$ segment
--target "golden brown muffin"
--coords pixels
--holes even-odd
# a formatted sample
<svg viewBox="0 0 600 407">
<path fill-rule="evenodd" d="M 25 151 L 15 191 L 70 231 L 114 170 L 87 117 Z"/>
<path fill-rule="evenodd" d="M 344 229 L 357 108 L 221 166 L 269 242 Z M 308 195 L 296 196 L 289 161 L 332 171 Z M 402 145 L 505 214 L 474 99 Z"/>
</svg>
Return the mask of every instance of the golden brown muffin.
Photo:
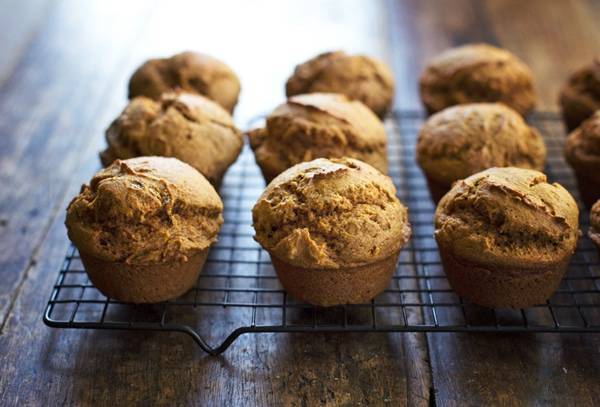
<svg viewBox="0 0 600 407">
<path fill-rule="evenodd" d="M 595 243 L 600 251 L 600 200 L 598 200 L 592 207 L 590 214 L 590 228 L 588 234 L 591 240 Z"/>
<path fill-rule="evenodd" d="M 79 251 L 81 259 L 91 281 L 105 295 L 122 301 L 138 303 L 153 303 L 175 298 L 188 290 L 194 285 L 206 259 L 210 245 L 215 241 L 222 222 L 223 205 L 216 191 L 200 173 L 190 166 L 174 158 L 154 157 L 140 157 L 127 160 L 118 160 L 95 175 L 89 185 L 83 185 L 80 194 L 73 199 L 67 208 L 66 225 L 69 237 Z"/>
<path fill-rule="evenodd" d="M 431 114 L 453 105 L 480 102 L 502 102 L 524 115 L 533 110 L 536 100 L 531 71 L 524 63 L 508 51 L 485 44 L 469 44 L 447 50 L 435 58 L 427 65 L 420 78 L 420 92 L 422 101 L 427 110 Z"/>
<path fill-rule="evenodd" d="M 341 93 L 353 100 L 357 100 L 362 102 L 380 117 L 384 117 L 392 105 L 394 94 L 394 83 L 393 76 L 389 68 L 384 63 L 373 58 L 362 55 L 349 55 L 341 51 L 334 51 L 321 54 L 297 66 L 291 77 L 286 82 L 286 93 L 287 97 L 301 94 L 318 92 L 333 93 Z"/>
<path fill-rule="evenodd" d="M 202 173 L 217 188 L 227 168 L 237 159 L 243 144 L 243 135 L 235 126 L 230 115 L 216 103 L 202 96 L 184 93 L 166 94 L 158 101 L 143 97 L 134 98 L 106 131 L 107 149 L 100 154 L 101 160 L 105 166 L 110 164 L 116 159 L 125 159 L 140 156 L 172 156 L 189 164 Z"/>
<path fill-rule="evenodd" d="M 538 171 L 509 167 L 488 169 L 457 182 L 448 194 L 441 199 L 435 214 L 435 235 L 444 269 L 451 286 L 459 295 L 476 304 L 498 308 L 524 308 L 545 302 L 557 288 L 568 266 L 568 262 L 576 247 L 578 236 L 578 208 L 572 196 L 561 185 L 546 183 L 546 176 Z"/>
<path fill-rule="evenodd" d="M 390 179 L 369 165 L 354 159 L 342 158 L 338 159 L 319 159 L 299 164 L 287 170 L 270 183 L 253 208 L 253 224 L 255 231 L 255 238 L 270 255 L 273 265 L 284 288 L 294 297 L 319 306 L 330 306 L 338 304 L 367 302 L 386 288 L 394 272 L 399 252 L 411 235 L 406 209 L 396 197 L 396 190 Z"/>
<path fill-rule="evenodd" d="M 337 94 L 324 94 L 314 93 L 290 97 L 286 103 L 279 106 L 267 117 L 266 126 L 249 132 L 248 137 L 257 162 L 261 169 L 267 183 L 286 169 L 296 164 L 318 158 L 337 158 L 346 156 L 359 159 L 373 166 L 383 173 L 387 172 L 386 138 L 384 126 L 378 118 L 360 102 L 348 100 L 345 96 Z"/>
<path fill-rule="evenodd" d="M 565 146 L 565 156 L 568 163 L 573 167 L 576 176 L 581 197 L 585 205 L 589 208 L 600 198 L 600 109 L 593 116 L 588 119 L 568 136 Z"/>
<path fill-rule="evenodd" d="M 232 114 L 240 92 L 240 83 L 236 74 L 224 63 L 208 55 L 195 52 L 188 51 L 174 55 L 169 58 L 158 58 L 148 60 L 135 71 L 129 82 L 129 99 L 139 96 L 145 96 L 158 101 L 162 94 L 170 91 L 179 90 L 203 95 L 216 102 Z"/>
<path fill-rule="evenodd" d="M 517 112 L 501 104 L 483 103 L 454 106 L 447 108 L 431 116 L 419 131 L 416 151 L 416 159 L 426 176 L 430 192 L 435 202 L 439 201 L 456 180 L 463 179 L 475 173 L 491 167 L 506 167 L 511 166 L 539 170 L 543 170 L 546 154 L 545 145 L 538 131 L 527 125 Z"/>
<path fill-rule="evenodd" d="M 564 119 L 569 131 L 571 131 L 578 127 L 582 122 L 594 114 L 600 107 L 600 56 L 597 56 L 591 63 L 591 64 L 580 69 L 571 75 L 561 90 L 559 100 L 561 106 Z"/>
</svg>

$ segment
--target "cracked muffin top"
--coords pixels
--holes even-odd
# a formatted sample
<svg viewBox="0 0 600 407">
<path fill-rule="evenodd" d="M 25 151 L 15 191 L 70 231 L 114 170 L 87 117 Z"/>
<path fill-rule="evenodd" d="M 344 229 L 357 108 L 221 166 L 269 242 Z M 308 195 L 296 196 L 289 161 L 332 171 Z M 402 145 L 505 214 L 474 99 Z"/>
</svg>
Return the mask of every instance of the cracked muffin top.
<svg viewBox="0 0 600 407">
<path fill-rule="evenodd" d="M 205 54 L 187 51 L 172 56 L 168 58 L 158 58 L 148 60 L 135 71 L 129 82 L 129 99 L 139 96 L 145 96 L 159 101 L 162 94 L 170 91 L 179 90 L 203 95 L 216 102 L 229 112 L 233 112 L 240 92 L 240 83 L 238 78 L 229 66 L 217 59 Z"/>
<path fill-rule="evenodd" d="M 407 210 L 397 198 L 395 188 L 390 179 L 369 165 L 354 159 L 342 158 L 338 159 L 318 159 L 296 165 L 274 179 L 259 198 L 253 209 L 253 224 L 255 231 L 255 239 L 268 251 L 279 259 L 295 266 L 307 268 L 327 268 L 354 267 L 382 260 L 398 252 L 411 235 L 407 215 Z"/>
<path fill-rule="evenodd" d="M 174 158 L 154 157 L 140 157 L 127 160 L 118 160 L 93 176 L 89 185 L 83 185 L 79 194 L 69 203 L 65 222 L 70 240 L 84 253 L 108 261 L 125 262 L 129 264 L 153 264 L 172 261 L 186 261 L 188 257 L 206 248 L 215 241 L 222 222 L 223 205 L 216 191 L 200 173 L 190 166 Z"/>
<path fill-rule="evenodd" d="M 537 130 L 527 125 L 521 116 L 513 110 L 501 104 L 493 103 L 480 103 L 455 106 L 447 108 L 431 116 L 422 127 L 419 132 L 416 150 L 417 161 L 427 176 L 441 183 L 449 185 L 453 182 L 488 168 L 513 166 L 515 167 L 542 170 L 544 166 L 546 151 L 542 138 Z"/>
<path fill-rule="evenodd" d="M 571 75 L 561 90 L 559 99 L 567 124 L 570 129 L 574 129 L 598 110 L 600 109 L 600 54 L 588 65 L 581 68 Z"/>
<path fill-rule="evenodd" d="M 383 173 L 387 172 L 386 138 L 384 125 L 371 111 L 360 102 L 347 99 L 344 95 L 321 93 L 292 96 L 287 102 L 279 106 L 267 117 L 265 127 L 250 131 L 248 137 L 256 159 L 265 177 L 269 181 L 288 168 L 298 163 L 322 157 L 337 158 L 346 156 L 359 159 L 373 166 Z"/>
<path fill-rule="evenodd" d="M 588 232 L 589 236 L 592 240 L 598 247 L 600 250 L 600 200 L 598 200 L 592 207 L 590 214 L 590 228 Z"/>
<path fill-rule="evenodd" d="M 342 93 L 351 99 L 361 101 L 380 117 L 384 116 L 391 106 L 394 95 L 394 83 L 393 76 L 389 68 L 384 63 L 373 58 L 362 55 L 349 55 L 341 51 L 334 51 L 321 54 L 297 66 L 291 77 L 286 82 L 286 96 L 291 96 L 301 94 L 319 92 Z"/>
<path fill-rule="evenodd" d="M 569 134 L 565 146 L 565 156 L 570 165 L 578 172 L 598 180 L 600 183 L 600 109 L 592 116 L 583 122 L 579 127 Z"/>
<path fill-rule="evenodd" d="M 106 131 L 107 149 L 101 153 L 101 160 L 106 167 L 116 159 L 125 159 L 140 156 L 169 156 L 177 158 L 189 164 L 198 170 L 214 185 L 218 185 L 222 176 L 228 167 L 237 159 L 243 144 L 243 135 L 235 126 L 230 115 L 217 104 L 202 96 L 185 93 L 164 94 L 158 102 L 145 97 L 134 98 Z"/>
<path fill-rule="evenodd" d="M 509 167 L 505 168 L 492 168 L 478 173 L 456 183 L 440 202 L 435 213 L 435 237 L 439 247 L 449 251 L 454 257 L 475 265 L 493 264 L 503 267 L 515 267 L 515 273 L 520 268 L 536 268 L 564 260 L 574 252 L 578 237 L 578 207 L 569 192 L 557 183 L 549 184 L 544 173 L 533 170 Z"/>
<path fill-rule="evenodd" d="M 528 114 L 534 107 L 536 100 L 531 71 L 524 63 L 508 51 L 486 44 L 470 44 L 447 50 L 436 57 L 427 65 L 419 80 L 421 98 L 429 113 L 434 113 L 449 106 L 466 103 L 485 102 L 501 102 L 511 107 L 522 115 Z"/>
</svg>

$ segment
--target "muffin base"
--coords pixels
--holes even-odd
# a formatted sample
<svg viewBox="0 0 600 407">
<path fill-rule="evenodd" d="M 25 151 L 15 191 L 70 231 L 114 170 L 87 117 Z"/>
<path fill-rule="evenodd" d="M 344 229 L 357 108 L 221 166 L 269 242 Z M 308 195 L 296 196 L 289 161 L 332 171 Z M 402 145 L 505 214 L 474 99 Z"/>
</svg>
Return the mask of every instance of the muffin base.
<svg viewBox="0 0 600 407">
<path fill-rule="evenodd" d="M 269 170 L 270 169 L 265 169 L 259 165 L 259 167 L 263 176 L 264 182 L 265 180 L 265 185 L 269 185 L 270 182 L 282 172 L 277 172 Z"/>
<path fill-rule="evenodd" d="M 430 195 L 435 204 L 437 205 L 443 196 L 450 190 L 451 186 L 440 182 L 426 175 L 425 176 L 430 194 Z"/>
<path fill-rule="evenodd" d="M 287 292 L 295 298 L 315 305 L 325 307 L 344 304 L 361 304 L 369 301 L 388 287 L 391 278 L 395 271 L 399 252 L 380 261 L 361 266 L 338 269 L 315 269 L 298 267 L 287 263 L 271 255 L 271 259 L 279 280 Z"/>
<path fill-rule="evenodd" d="M 80 251 L 81 260 L 90 279 L 97 289 L 108 297 L 121 301 L 135 303 L 157 303 L 178 297 L 194 286 L 206 260 L 210 248 L 207 248 L 188 258 L 188 261 L 180 263 L 176 262 L 148 265 L 134 265 L 121 262 L 113 262 L 100 259 Z"/>
<path fill-rule="evenodd" d="M 562 117 L 568 132 L 572 132 L 581 125 L 581 123 L 594 114 L 595 109 L 584 105 L 577 101 L 570 98 L 568 99 L 561 97 L 560 101 L 562 106 Z"/>
<path fill-rule="evenodd" d="M 543 303 L 557 290 L 563 277 L 567 270 L 570 256 L 558 262 L 551 267 L 535 268 L 514 268 L 470 265 L 457 260 L 453 255 L 440 250 L 440 254 L 445 273 L 452 288 L 458 295 L 475 304 L 492 308 L 525 308 Z"/>
<path fill-rule="evenodd" d="M 576 172 L 576 175 L 580 196 L 584 204 L 587 208 L 591 208 L 596 201 L 600 199 L 600 182 L 590 179 L 590 177 L 580 173 Z"/>
</svg>

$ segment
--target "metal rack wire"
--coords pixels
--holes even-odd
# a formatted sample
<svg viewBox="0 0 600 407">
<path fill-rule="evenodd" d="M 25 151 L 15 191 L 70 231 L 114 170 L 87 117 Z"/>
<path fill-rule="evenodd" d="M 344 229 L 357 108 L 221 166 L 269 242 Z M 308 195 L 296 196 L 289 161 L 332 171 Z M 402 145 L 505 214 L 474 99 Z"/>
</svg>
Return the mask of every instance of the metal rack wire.
<svg viewBox="0 0 600 407">
<path fill-rule="evenodd" d="M 252 240 L 251 207 L 265 186 L 247 145 L 237 163 L 228 172 L 220 191 L 225 205 L 223 228 L 195 288 L 182 297 L 165 303 L 145 306 L 128 304 L 106 298 L 89 281 L 74 247 L 70 247 L 59 272 L 43 317 L 48 327 L 63 328 L 166 331 L 188 333 L 205 352 L 220 355 L 240 334 L 270 332 L 401 332 L 405 331 L 448 332 L 600 332 L 600 263 L 596 249 L 586 235 L 581 238 L 568 272 L 559 289 L 546 304 L 519 310 L 496 310 L 479 307 L 465 302 L 451 290 L 443 272 L 434 239 L 432 222 L 434 207 L 428 193 L 424 179 L 414 160 L 414 150 L 416 134 L 423 118 L 420 112 L 400 111 L 393 114 L 387 121 L 390 173 L 398 189 L 399 198 L 408 206 L 414 236 L 401 253 L 396 272 L 387 290 L 368 304 L 350 305 L 327 308 L 317 308 L 290 298 L 280 286 L 266 253 Z M 576 185 L 570 168 L 563 161 L 562 148 L 565 136 L 562 124 L 558 116 L 552 113 L 536 113 L 529 121 L 543 133 L 548 150 L 547 173 L 550 179 L 560 183 L 578 197 Z M 229 335 L 213 340 L 219 344 L 212 347 L 204 338 L 208 337 L 211 324 L 227 324 L 232 322 Z M 588 211 L 582 211 L 581 228 L 585 231 L 588 226 Z"/>
</svg>

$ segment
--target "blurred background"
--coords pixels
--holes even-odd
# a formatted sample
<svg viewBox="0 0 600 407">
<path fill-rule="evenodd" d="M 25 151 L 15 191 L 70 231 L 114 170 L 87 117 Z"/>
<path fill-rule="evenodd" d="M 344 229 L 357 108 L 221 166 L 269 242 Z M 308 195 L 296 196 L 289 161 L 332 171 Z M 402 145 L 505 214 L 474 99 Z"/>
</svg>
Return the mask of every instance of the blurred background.
<svg viewBox="0 0 600 407">
<path fill-rule="evenodd" d="M 216 1 L 151 1 L 2 0 L 0 22 L 3 29 L 1 45 L 0 82 L 4 83 L 3 92 L 35 87 L 44 92 L 36 97 L 83 97 L 87 106 L 97 104 L 100 111 L 109 109 L 114 116 L 125 104 L 127 79 L 136 67 L 150 57 L 168 56 L 183 50 L 194 50 L 210 54 L 226 62 L 239 74 L 242 84 L 241 100 L 235 115 L 240 126 L 254 115 L 268 111 L 284 99 L 283 85 L 295 65 L 323 51 L 341 49 L 353 53 L 364 53 L 387 60 L 393 67 L 397 78 L 397 108 L 420 109 L 416 85 L 419 72 L 428 59 L 445 48 L 467 42 L 482 41 L 506 47 L 530 65 L 536 77 L 543 109 L 555 109 L 557 89 L 569 72 L 590 60 L 600 42 L 600 2 L 592 0 L 440 0 L 374 0 L 248 1 L 238 0 Z"/>
</svg>

